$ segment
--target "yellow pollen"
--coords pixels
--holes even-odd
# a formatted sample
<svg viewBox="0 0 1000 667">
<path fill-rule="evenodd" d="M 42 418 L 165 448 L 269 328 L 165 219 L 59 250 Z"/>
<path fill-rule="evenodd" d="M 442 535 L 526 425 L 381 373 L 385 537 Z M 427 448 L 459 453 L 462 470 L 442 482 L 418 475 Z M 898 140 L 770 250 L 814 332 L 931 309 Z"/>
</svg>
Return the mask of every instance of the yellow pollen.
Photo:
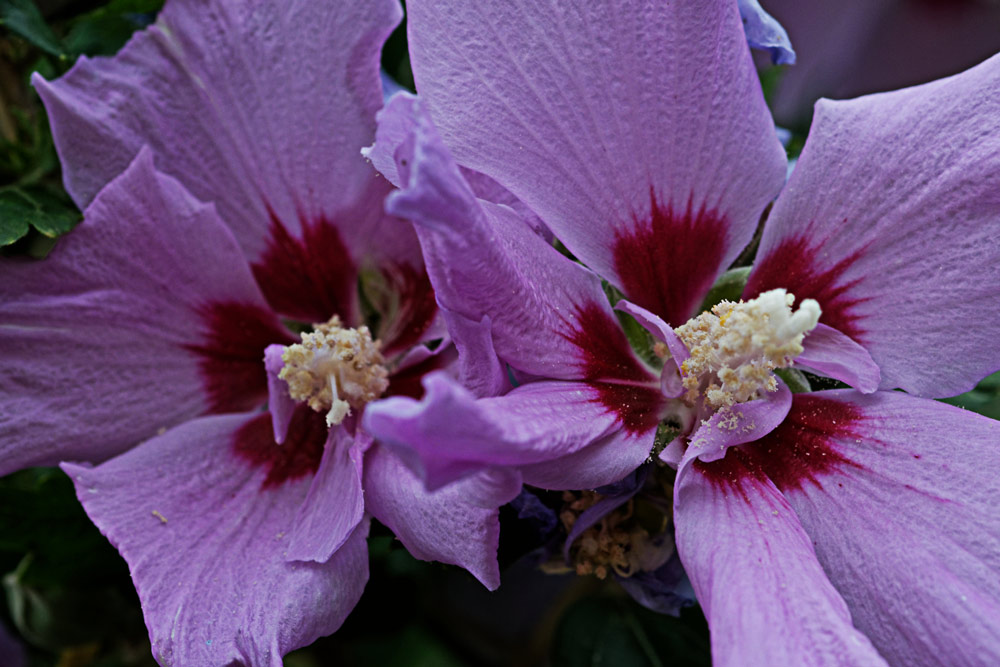
<svg viewBox="0 0 1000 667">
<path fill-rule="evenodd" d="M 327 323 L 316 325 L 313 332 L 301 334 L 301 343 L 287 347 L 282 356 L 285 365 L 278 376 L 288 384 L 290 396 L 296 401 L 305 402 L 316 412 L 327 411 L 327 425 L 340 424 L 350 413 L 382 395 L 388 387 L 388 373 L 383 356 L 380 351 L 381 341 L 373 341 L 367 325 L 355 329 L 342 327 L 338 317 L 334 316 Z"/>
<path fill-rule="evenodd" d="M 715 410 L 758 398 L 761 391 L 776 392 L 778 385 L 773 370 L 790 366 L 803 350 L 802 339 L 818 323 L 820 308 L 816 300 L 806 299 L 793 314 L 791 307 L 796 297 L 782 289 L 774 289 L 746 302 L 723 301 L 675 330 L 691 355 L 681 366 L 684 373 L 683 386 L 688 390 L 684 399 L 693 404 L 701 397 L 707 407 Z"/>
<path fill-rule="evenodd" d="M 652 571 L 661 565 L 672 552 L 672 546 L 650 535 L 649 531 L 640 525 L 635 516 L 635 499 L 630 499 L 623 505 L 607 514 L 577 537 L 571 548 L 572 567 L 578 575 L 594 574 L 598 579 L 604 579 L 612 572 L 623 577 L 629 577 L 641 571 Z M 583 490 L 579 492 L 564 491 L 563 495 L 564 505 L 559 517 L 568 534 L 581 514 L 604 497 L 596 492 Z M 660 536 L 667 526 L 667 520 L 664 516 Z"/>
</svg>

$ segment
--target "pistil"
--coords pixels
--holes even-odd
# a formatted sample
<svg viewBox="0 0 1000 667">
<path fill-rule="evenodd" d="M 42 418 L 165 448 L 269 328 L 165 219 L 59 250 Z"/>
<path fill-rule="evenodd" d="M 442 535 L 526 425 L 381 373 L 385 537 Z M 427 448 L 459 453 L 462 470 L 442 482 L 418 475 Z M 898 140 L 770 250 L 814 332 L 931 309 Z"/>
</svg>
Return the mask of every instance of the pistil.
<svg viewBox="0 0 1000 667">
<path fill-rule="evenodd" d="M 772 392 L 779 388 L 773 370 L 790 366 L 803 350 L 802 338 L 818 324 L 820 313 L 819 303 L 811 299 L 805 299 L 794 313 L 791 307 L 796 298 L 782 289 L 774 289 L 746 302 L 723 301 L 675 330 L 691 354 L 681 367 L 686 401 L 694 405 L 700 400 L 712 411 L 759 398 L 761 391 Z"/>
<path fill-rule="evenodd" d="M 388 387 L 388 373 L 385 360 L 380 351 L 381 341 L 373 340 L 367 326 L 344 328 L 338 317 L 334 316 L 325 324 L 316 325 L 312 332 L 301 334 L 301 343 L 289 346 L 281 356 L 285 364 L 278 376 L 288 384 L 290 396 L 297 401 L 305 402 L 314 410 L 327 413 L 327 423 L 331 426 L 339 424 L 354 410 L 359 410 L 366 404 L 382 395 Z"/>
</svg>

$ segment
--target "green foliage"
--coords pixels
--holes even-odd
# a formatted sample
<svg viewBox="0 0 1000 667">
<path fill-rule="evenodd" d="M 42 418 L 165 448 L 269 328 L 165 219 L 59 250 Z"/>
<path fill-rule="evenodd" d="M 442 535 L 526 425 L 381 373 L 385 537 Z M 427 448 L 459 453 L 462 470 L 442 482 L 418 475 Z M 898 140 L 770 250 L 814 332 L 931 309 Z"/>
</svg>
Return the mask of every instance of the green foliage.
<svg viewBox="0 0 1000 667">
<path fill-rule="evenodd" d="M 75 16 L 58 27 L 65 36 L 60 38 L 57 33 L 46 21 L 33 0 L 0 0 L 0 24 L 42 51 L 69 64 L 80 54 L 95 55 L 113 54 L 126 42 L 136 29 L 145 26 L 162 6 L 164 0 L 114 0 L 92 11 Z"/>
<path fill-rule="evenodd" d="M 82 15 L 72 22 L 64 40 L 67 49 L 71 54 L 108 55 L 115 53 L 123 46 L 137 29 L 147 25 L 162 6 L 164 0 L 111 0 L 113 1 L 88 13 Z"/>
<path fill-rule="evenodd" d="M 29 83 L 31 72 L 38 72 L 51 80 L 66 71 L 80 54 L 96 55 L 113 54 L 128 40 L 135 30 L 149 24 L 164 0 L 113 0 L 102 6 L 49 23 L 33 0 L 0 0 L 0 51 L 5 61 L 2 66 L 3 80 L 20 83 L 0 92 L 0 246 L 6 254 L 29 254 L 37 257 L 44 256 L 52 246 L 54 239 L 70 231 L 82 218 L 62 188 L 58 161 L 44 110 Z"/>
<path fill-rule="evenodd" d="M 794 393 L 803 393 L 811 391 L 811 385 L 809 380 L 805 373 L 795 368 L 783 368 L 775 369 L 774 372 L 788 387 Z"/>
<path fill-rule="evenodd" d="M 70 231 L 82 218 L 75 206 L 48 191 L 38 188 L 31 190 L 15 188 L 0 191 L 0 246 L 10 245 L 27 235 L 29 229 L 33 228 L 46 237 L 55 238 Z"/>
<path fill-rule="evenodd" d="M 955 397 L 942 399 L 946 403 L 971 410 L 993 419 L 1000 419 L 1000 371 L 984 378 L 975 389 Z"/>
<path fill-rule="evenodd" d="M 107 541 L 92 524 L 77 501 L 71 481 L 59 469 L 37 468 L 22 471 L 0 479 L 0 564 L 7 615 L 21 636 L 35 648 L 57 654 L 85 645 L 102 642 L 117 645 L 127 638 L 142 645 L 145 635 L 134 592 L 129 584 L 127 566 Z"/>
<path fill-rule="evenodd" d="M 48 176 L 58 172 L 58 161 L 45 114 L 39 109 L 37 114 L 24 109 L 12 108 L 8 117 L 9 137 L 0 136 L 0 181 L 21 186 L 37 184 Z M 40 65 L 46 61 L 39 61 L 36 65 Z"/>
<path fill-rule="evenodd" d="M 64 57 L 64 48 L 61 42 L 46 22 L 33 0 L 0 0 L 0 24 L 38 48 L 54 56 Z"/>
<path fill-rule="evenodd" d="M 719 277 L 708 292 L 699 308 L 698 312 L 704 312 L 709 310 L 715 305 L 724 300 L 738 302 L 741 298 L 743 290 L 752 267 L 748 266 L 743 266 L 728 270 Z"/>
<path fill-rule="evenodd" d="M 679 618 L 654 613 L 623 597 L 601 595 L 583 599 L 571 606 L 563 616 L 555 632 L 551 661 L 553 667 L 692 667 L 710 664 L 707 628 L 699 614 L 685 611 Z"/>
<path fill-rule="evenodd" d="M 655 369 L 663 368 L 663 360 L 655 354 L 654 347 L 657 341 L 653 337 L 636 319 L 627 313 L 616 310 L 615 313 L 630 345 L 637 356 Z M 612 308 L 625 297 L 623 293 L 607 281 L 602 281 L 602 286 Z"/>
</svg>

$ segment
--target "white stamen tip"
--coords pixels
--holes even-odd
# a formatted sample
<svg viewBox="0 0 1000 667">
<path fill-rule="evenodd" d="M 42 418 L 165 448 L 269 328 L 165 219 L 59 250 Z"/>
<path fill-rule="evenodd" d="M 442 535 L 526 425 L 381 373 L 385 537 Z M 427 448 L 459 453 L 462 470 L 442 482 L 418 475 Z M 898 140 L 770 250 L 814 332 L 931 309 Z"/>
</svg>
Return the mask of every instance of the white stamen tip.
<svg viewBox="0 0 1000 667">
<path fill-rule="evenodd" d="M 288 384 L 290 396 L 297 401 L 307 402 L 310 407 L 318 412 L 327 411 L 326 419 L 328 426 L 340 424 L 350 413 L 382 395 L 388 387 L 388 374 L 379 341 L 373 341 L 366 325 L 355 329 L 341 327 L 339 319 L 335 315 L 327 324 L 316 325 L 314 332 L 301 334 L 302 343 L 287 347 L 282 357 L 285 364 L 278 376 Z"/>
<path fill-rule="evenodd" d="M 796 298 L 781 288 L 763 293 L 750 301 L 737 303 L 724 301 L 675 330 L 692 355 L 682 366 L 687 400 L 693 403 L 701 397 L 709 408 L 716 409 L 757 398 L 761 391 L 775 391 L 779 387 L 772 371 L 790 366 L 803 350 L 802 339 L 817 325 L 821 312 L 816 300 L 806 299 L 794 313 L 791 308 Z"/>
</svg>

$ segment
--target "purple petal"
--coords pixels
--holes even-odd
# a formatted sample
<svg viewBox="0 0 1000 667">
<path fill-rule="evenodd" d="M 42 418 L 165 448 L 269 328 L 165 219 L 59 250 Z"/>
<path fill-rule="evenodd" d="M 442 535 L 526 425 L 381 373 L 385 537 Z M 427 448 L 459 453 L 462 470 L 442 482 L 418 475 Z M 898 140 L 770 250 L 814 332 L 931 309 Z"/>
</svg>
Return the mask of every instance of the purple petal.
<svg viewBox="0 0 1000 667">
<path fill-rule="evenodd" d="M 154 147 L 159 168 L 181 180 L 200 199 L 216 202 L 221 215 L 254 260 L 259 255 L 269 220 L 268 207 L 294 226 L 302 212 L 310 219 L 334 213 L 359 200 L 374 178 L 357 153 L 374 135 L 374 114 L 382 105 L 379 58 L 382 43 L 402 16 L 398 4 L 389 0 L 360 3 L 288 3 L 269 0 L 249 6 L 168 4 L 153 26 L 137 34 L 114 58 L 80 59 L 67 75 L 51 83 L 37 77 L 34 81 L 52 118 L 55 140 L 66 169 L 66 187 L 80 205 L 89 202 L 101 187 L 123 169 L 144 143 Z"/>
<path fill-rule="evenodd" d="M 626 300 L 621 300 L 615 305 L 615 309 L 627 313 L 632 316 L 652 335 L 658 340 L 666 344 L 671 355 L 678 367 L 689 358 L 690 352 L 671 327 L 660 316 Z"/>
<path fill-rule="evenodd" d="M 866 637 L 853 626 L 847 605 L 828 580 L 816 558 L 812 544 L 785 498 L 740 449 L 730 449 L 725 459 L 709 463 L 689 459 L 678 472 L 674 501 L 675 536 L 679 553 L 711 629 L 713 665 L 885 665 Z"/>
<path fill-rule="evenodd" d="M 784 493 L 814 544 L 819 561 L 847 602 L 858 628 L 865 632 L 884 656 L 895 664 L 994 664 L 1000 662 L 1000 523 L 996 511 L 1000 498 L 996 472 L 1000 467 L 1000 423 L 941 403 L 890 391 L 864 395 L 846 390 L 798 394 L 784 425 L 756 444 L 756 462 Z"/>
<path fill-rule="evenodd" d="M 8 632 L 4 625 L 0 623 L 0 654 L 4 659 L 4 664 L 10 667 L 24 667 L 28 664 L 26 651 L 21 642 Z"/>
<path fill-rule="evenodd" d="M 417 84 L 458 163 L 494 178 L 537 214 L 580 260 L 623 289 L 628 298 L 676 326 L 686 321 L 714 280 L 751 238 L 762 210 L 784 183 L 786 160 L 761 92 L 735 2 L 726 0 L 697 3 L 585 3 L 570 8 L 563 3 L 477 3 L 432 0 L 407 4 L 411 56 Z"/>
<path fill-rule="evenodd" d="M 505 365 L 498 358 L 494 348 L 491 332 L 492 328 L 489 316 L 485 314 L 481 321 L 476 322 L 457 314 L 444 309 L 442 315 L 455 341 L 458 352 L 458 377 L 460 384 L 477 397 L 497 396 L 509 392 L 511 386 Z"/>
<path fill-rule="evenodd" d="M 128 163 L 142 144 L 153 147 L 159 169 L 177 178 L 201 200 L 214 202 L 243 248 L 271 305 L 285 315 L 306 322 L 324 321 L 336 313 L 352 324 L 357 319 L 356 272 L 367 256 L 395 243 L 396 236 L 382 233 L 382 201 L 390 188 L 357 154 L 374 136 L 374 113 L 382 104 L 379 64 L 381 45 L 402 16 L 397 2 L 385 0 L 357 3 L 283 2 L 268 0 L 247 5 L 167 4 L 154 25 L 136 35 L 114 58 L 80 59 L 68 74 L 51 83 L 35 76 L 34 82 L 49 112 L 68 190 L 81 206 Z"/>
<path fill-rule="evenodd" d="M 525 224 L 548 243 L 552 244 L 553 234 L 536 214 L 499 183 L 486 175 L 461 166 L 461 172 L 465 180 L 478 199 L 507 206 L 515 211 Z"/>
<path fill-rule="evenodd" d="M 771 432 L 784 420 L 792 404 L 792 393 L 783 382 L 778 382 L 778 391 L 765 393 L 762 398 L 744 403 L 738 403 L 727 409 L 716 412 L 691 435 L 689 447 L 685 453 L 685 458 L 697 457 L 700 461 L 709 462 L 724 458 L 728 448 L 757 440 Z"/>
<path fill-rule="evenodd" d="M 880 378 L 880 371 L 866 349 L 838 330 L 821 323 L 808 333 L 803 343 L 804 351 L 796 359 L 796 364 L 818 372 L 822 375 L 842 381 L 864 393 L 870 393 L 878 389 Z"/>
<path fill-rule="evenodd" d="M 367 523 L 360 526 L 326 563 L 287 562 L 286 555 L 292 521 L 309 488 L 310 477 L 290 478 L 279 485 L 269 485 L 270 471 L 249 463 L 239 451 L 248 447 L 244 440 L 260 419 L 255 415 L 228 415 L 203 418 L 185 424 L 95 468 L 64 464 L 87 513 L 128 562 L 143 608 L 155 658 L 162 664 L 197 665 L 247 664 L 281 666 L 281 656 L 337 629 L 359 598 L 368 576 L 366 548 Z M 270 432 L 270 424 L 262 423 L 264 435 Z M 291 443 L 273 447 L 286 452 Z"/>
<path fill-rule="evenodd" d="M 376 114 L 377 124 L 374 144 L 361 149 L 362 155 L 369 160 L 375 169 L 395 187 L 402 187 L 404 182 L 396 163 L 396 155 L 401 145 L 407 142 L 416 128 L 417 122 L 414 112 L 414 107 L 418 98 L 413 94 L 404 91 L 395 94 L 387 100 L 386 105 Z"/>
<path fill-rule="evenodd" d="M 310 486 L 307 497 L 296 513 L 285 558 L 290 561 L 298 560 L 325 563 L 347 541 L 363 518 L 365 510 L 362 482 L 364 452 L 370 445 L 370 438 L 363 436 L 353 437 L 344 426 L 332 428 L 325 444 L 322 459 Z"/>
<path fill-rule="evenodd" d="M 815 298 L 823 309 L 821 320 L 864 346 L 881 370 L 881 389 L 901 388 L 923 396 L 949 396 L 971 389 L 979 379 L 1000 367 L 1000 351 L 992 333 L 1000 326 L 1000 309 L 990 306 L 1000 301 L 1000 215 L 1000 55 L 960 75 L 913 88 L 841 102 L 821 101 L 805 148 L 785 191 L 776 203 L 762 239 L 757 261 L 744 293 L 747 298 L 773 288 L 785 288 L 799 299 Z"/>
<path fill-rule="evenodd" d="M 370 450 L 365 459 L 365 495 L 368 511 L 392 530 L 414 557 L 426 560 L 434 560 L 463 567 L 492 591 L 500 585 L 500 573 L 496 558 L 499 535 L 499 507 L 516 497 L 521 488 L 519 475 L 508 473 L 481 473 L 432 492 L 425 490 L 423 483 L 398 459 L 383 448 L 376 446 Z"/>
<path fill-rule="evenodd" d="M 738 0 L 738 5 L 748 43 L 752 48 L 763 49 L 769 51 L 773 65 L 791 65 L 796 63 L 796 56 L 787 33 L 782 25 L 762 8 L 758 0 Z"/>
<path fill-rule="evenodd" d="M 397 167 L 406 186 L 387 199 L 387 211 L 415 222 L 438 301 L 446 309 L 474 321 L 490 318 L 494 345 L 501 358 L 517 370 L 540 377 L 566 379 L 652 381 L 652 374 L 636 359 L 607 302 L 597 276 L 563 256 L 530 229 L 508 208 L 476 200 L 419 102 L 413 100 L 415 124 L 412 136 L 396 150 Z"/>
<path fill-rule="evenodd" d="M 298 404 L 290 397 L 290 391 L 286 382 L 277 376 L 284 367 L 283 353 L 287 348 L 283 345 L 269 345 L 265 350 L 264 362 L 267 375 L 268 399 L 268 408 L 272 417 L 275 442 L 279 444 L 284 442 L 291 420 Z"/>
<path fill-rule="evenodd" d="M 690 352 L 671 327 L 658 316 L 643 308 L 626 300 L 621 300 L 615 305 L 615 309 L 629 314 L 654 337 L 661 342 L 665 343 L 670 355 L 661 372 L 661 390 L 666 398 L 676 398 L 684 394 L 682 365 L 690 356 Z"/>
<path fill-rule="evenodd" d="M 0 444 L 0 473 L 31 465 L 52 465 L 62 460 L 104 460 L 165 428 L 211 410 L 243 410 L 264 403 L 267 384 L 261 363 L 267 343 L 284 341 L 288 335 L 267 308 L 238 246 L 211 206 L 196 201 L 176 181 L 154 171 L 151 154 L 144 150 L 123 174 L 102 191 L 85 213 L 85 221 L 43 261 L 9 258 L 0 265 L 0 346 L 3 350 L 5 369 L 0 379 L 0 391 L 7 415 Z"/>
<path fill-rule="evenodd" d="M 655 388 L 547 381 L 522 385 L 505 396 L 477 399 L 443 373 L 433 373 L 424 378 L 426 393 L 420 402 L 407 398 L 391 398 L 368 405 L 364 417 L 364 428 L 380 442 L 394 448 L 414 468 L 422 471 L 428 487 L 434 489 L 477 470 L 498 466 L 522 466 L 550 461 L 569 484 L 566 488 L 587 488 L 615 481 L 645 460 L 652 446 L 661 399 Z M 591 463 L 585 460 L 581 469 L 567 456 L 592 447 L 601 453 L 600 481 L 593 485 Z M 622 421 L 618 411 L 627 401 L 632 421 Z M 586 485 L 574 485 L 577 478 L 591 482 Z"/>
<path fill-rule="evenodd" d="M 396 187 L 402 187 L 404 183 L 396 164 L 396 153 L 417 128 L 417 96 L 404 92 L 394 96 L 377 115 L 378 123 L 375 142 L 372 146 L 362 149 L 362 153 L 382 175 Z M 478 199 L 509 206 L 533 229 L 546 240 L 550 240 L 551 234 L 537 216 L 512 194 L 497 182 L 484 174 L 462 167 L 462 176 Z"/>
<path fill-rule="evenodd" d="M 619 429 L 579 450 L 556 459 L 521 466 L 520 470 L 525 484 L 544 489 L 569 490 L 590 489 L 619 481 L 649 460 L 655 434 L 655 423 L 642 432 L 631 432 L 626 429 Z"/>
<path fill-rule="evenodd" d="M 668 561 L 652 572 L 640 571 L 628 577 L 615 577 L 620 586 L 634 599 L 640 604 L 659 613 L 679 616 L 680 610 L 695 604 L 694 592 L 678 557 L 675 553 Z"/>
</svg>

